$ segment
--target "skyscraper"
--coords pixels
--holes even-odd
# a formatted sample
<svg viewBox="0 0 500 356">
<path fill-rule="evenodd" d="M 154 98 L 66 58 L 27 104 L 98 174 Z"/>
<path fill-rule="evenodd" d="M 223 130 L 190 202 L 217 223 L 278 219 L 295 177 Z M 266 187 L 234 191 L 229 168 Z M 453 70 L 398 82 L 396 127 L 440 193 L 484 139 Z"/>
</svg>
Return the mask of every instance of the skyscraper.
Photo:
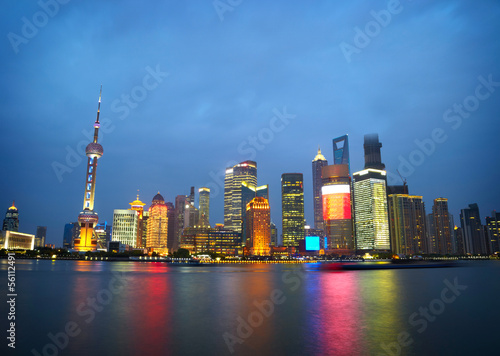
<svg viewBox="0 0 500 356">
<path fill-rule="evenodd" d="M 381 160 L 381 153 L 380 149 L 382 145 L 379 141 L 378 134 L 368 134 L 364 136 L 364 151 L 365 165 L 365 169 L 371 168 L 379 170 L 385 170 L 385 166 Z"/>
<path fill-rule="evenodd" d="M 94 231 L 95 231 L 98 238 L 97 243 L 97 249 L 100 250 L 105 250 L 107 251 L 110 240 L 111 242 L 112 236 L 112 226 L 108 224 L 105 220 L 104 223 L 99 223 L 95 225 Z"/>
<path fill-rule="evenodd" d="M 178 195 L 175 199 L 175 213 L 174 234 L 177 245 L 180 245 L 182 235 L 184 227 L 184 218 L 185 208 L 188 203 L 186 195 Z"/>
<path fill-rule="evenodd" d="M 199 189 L 199 212 L 200 216 L 199 220 L 201 225 L 205 227 L 210 227 L 209 216 L 210 218 L 210 189 L 205 187 L 203 187 Z"/>
<path fill-rule="evenodd" d="M 349 154 L 348 135 L 344 135 L 337 138 L 333 139 L 333 147 L 334 165 L 343 164 L 348 165 L 349 171 L 350 174 L 350 161 Z"/>
<path fill-rule="evenodd" d="M 276 226 L 272 221 L 270 225 L 271 237 L 271 246 L 278 246 L 278 237 L 277 228 Z"/>
<path fill-rule="evenodd" d="M 452 240 L 452 235 L 450 217 L 448 210 L 448 199 L 444 198 L 438 198 L 434 200 L 434 204 L 432 210 L 434 222 L 434 226 L 435 242 L 438 254 L 446 255 L 455 253 L 454 248 L 454 244 Z"/>
<path fill-rule="evenodd" d="M 328 162 L 322 154 L 320 148 L 318 148 L 318 152 L 312 162 L 313 191 L 313 203 L 314 221 L 314 225 L 315 229 L 319 229 L 324 230 L 323 211 L 322 192 L 321 194 L 322 182 L 322 168 L 328 165 Z"/>
<path fill-rule="evenodd" d="M 158 192 L 154 197 L 151 205 L 149 208 L 149 216 L 147 226 L 147 248 L 159 253 L 164 254 L 168 253 L 168 208 L 162 195 Z"/>
<path fill-rule="evenodd" d="M 246 245 L 251 255 L 255 255 L 266 256 L 270 255 L 271 236 L 270 235 L 270 207 L 267 199 L 260 197 L 254 197 L 247 205 L 246 209 L 247 243 Z"/>
<path fill-rule="evenodd" d="M 248 186 L 257 187 L 257 164 L 253 161 L 245 161 L 226 169 L 225 175 L 224 198 L 224 227 L 241 233 L 245 206 L 242 205 L 242 182 L 246 182 Z"/>
<path fill-rule="evenodd" d="M 5 231 L 11 231 L 18 232 L 19 228 L 19 214 L 18 210 L 15 206 L 15 201 L 13 201 L 13 203 L 11 207 L 9 207 L 5 215 L 5 217 L 3 221 L 3 225 L 2 230 Z"/>
<path fill-rule="evenodd" d="M 171 202 L 167 202 L 165 203 L 168 209 L 167 212 L 168 223 L 167 232 L 168 239 L 167 240 L 167 247 L 170 252 L 176 251 L 178 249 L 179 245 L 175 238 L 174 239 L 175 227 L 175 208 L 173 203 Z"/>
<path fill-rule="evenodd" d="M 500 213 L 493 211 L 490 217 L 486 217 L 486 225 L 489 243 L 491 247 L 491 252 L 492 254 L 500 252 Z"/>
<path fill-rule="evenodd" d="M 138 229 L 138 213 L 136 210 L 126 209 L 115 209 L 113 216 L 112 241 L 119 241 L 122 245 L 127 245 L 133 248 L 137 247 Z"/>
<path fill-rule="evenodd" d="M 131 205 L 130 210 L 138 211 L 137 212 L 137 233 L 136 242 L 134 243 L 134 247 L 141 248 L 139 247 L 144 247 L 142 241 L 143 231 L 144 225 L 143 223 L 144 207 L 146 204 L 139 200 L 139 194 L 137 194 L 136 200 L 128 204 L 130 204 Z"/>
<path fill-rule="evenodd" d="M 401 254 L 410 255 L 427 253 L 426 219 L 425 206 L 421 196 L 416 196 L 405 194 L 392 194 L 388 196 L 389 214 L 389 218 L 391 233 L 391 240 L 392 252 L 396 254 Z"/>
<path fill-rule="evenodd" d="M 98 133 L 100 125 L 99 121 L 102 86 L 99 96 L 97 116 L 94 126 L 94 137 L 93 142 L 89 143 L 86 148 L 86 154 L 88 157 L 83 210 L 78 217 L 78 221 L 80 224 L 80 237 L 74 241 L 74 248 L 79 251 L 86 251 L 95 250 L 97 247 L 97 238 L 94 232 L 94 227 L 98 221 L 98 214 L 94 210 L 94 202 L 97 162 L 99 158 L 103 156 L 103 148 L 98 142 Z"/>
<path fill-rule="evenodd" d="M 46 235 L 47 227 L 45 226 L 37 226 L 35 237 L 35 248 L 40 247 L 44 247 L 45 245 Z"/>
<path fill-rule="evenodd" d="M 282 199 L 282 219 L 283 241 L 283 246 L 298 246 L 300 240 L 304 240 L 304 204 L 303 181 L 303 173 L 284 173 L 281 177 Z"/>
<path fill-rule="evenodd" d="M 386 172 L 383 170 L 368 168 L 353 174 L 354 182 L 353 186 L 354 194 L 355 227 L 356 245 L 357 250 L 379 250 L 386 251 L 390 250 L 390 241 L 387 202 L 386 187 Z"/>
<path fill-rule="evenodd" d="M 469 208 L 462 209 L 460 215 L 461 224 L 464 242 L 465 252 L 472 254 L 485 254 L 487 251 L 486 244 L 486 240 L 484 234 L 484 230 L 481 224 L 479 209 L 477 204 L 469 204 Z"/>
<path fill-rule="evenodd" d="M 341 254 L 350 254 L 354 252 L 355 248 L 352 227 L 351 200 L 351 179 L 349 175 L 349 166 L 346 164 L 338 164 L 323 167 L 322 171 L 323 183 L 322 191 L 323 207 L 324 232 L 327 239 L 327 245 L 324 249 Z"/>
</svg>

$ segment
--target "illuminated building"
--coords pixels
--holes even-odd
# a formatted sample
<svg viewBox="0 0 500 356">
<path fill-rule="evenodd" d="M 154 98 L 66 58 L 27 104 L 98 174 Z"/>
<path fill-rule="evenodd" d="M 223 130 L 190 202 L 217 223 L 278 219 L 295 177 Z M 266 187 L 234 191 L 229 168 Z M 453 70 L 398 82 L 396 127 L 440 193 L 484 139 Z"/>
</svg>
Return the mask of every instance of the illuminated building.
<svg viewBox="0 0 500 356">
<path fill-rule="evenodd" d="M 392 252 L 396 254 L 402 254 L 406 255 L 421 254 L 427 253 L 426 221 L 425 206 L 421 196 L 417 196 L 405 194 L 392 194 L 388 196 L 389 218 L 391 233 L 391 239 Z"/>
<path fill-rule="evenodd" d="M 257 187 L 257 164 L 253 161 L 245 161 L 226 169 L 225 173 L 224 192 L 224 227 L 241 233 L 243 225 L 243 216 L 245 206 L 242 205 L 242 182 L 246 182 L 250 186 Z"/>
<path fill-rule="evenodd" d="M 12 250 L 17 249 L 29 250 L 33 250 L 35 241 L 35 235 L 30 234 L 22 233 L 15 231 L 8 230 L 0 232 L 0 249 Z"/>
<path fill-rule="evenodd" d="M 37 226 L 35 237 L 35 248 L 44 247 L 45 247 L 45 243 L 47 227 L 45 226 Z"/>
<path fill-rule="evenodd" d="M 278 246 L 278 237 L 277 228 L 276 226 L 272 221 L 270 225 L 271 241 L 271 246 Z"/>
<path fill-rule="evenodd" d="M 476 204 L 469 204 L 469 208 L 462 209 L 460 215 L 461 224 L 464 242 L 465 252 L 472 254 L 483 254 L 487 253 L 486 243 L 486 239 L 484 235 L 484 230 L 481 224 L 481 222 L 478 205 Z"/>
<path fill-rule="evenodd" d="M 269 201 L 269 189 L 268 185 L 265 185 L 257 187 L 252 185 L 245 181 L 241 182 L 241 186 L 242 222 L 246 222 L 246 208 L 249 202 L 256 197 L 261 197 Z M 243 246 L 245 246 L 247 240 L 246 227 L 246 223 L 243 223 L 241 232 L 242 242 Z"/>
<path fill-rule="evenodd" d="M 260 197 L 256 197 L 247 204 L 246 211 L 247 241 L 246 245 L 249 250 L 251 255 L 255 255 L 266 256 L 270 255 L 271 236 L 270 235 L 270 207 L 267 199 Z"/>
<path fill-rule="evenodd" d="M 327 241 L 325 248 L 329 251 L 341 254 L 352 254 L 355 249 L 352 227 L 351 198 L 351 179 L 349 175 L 349 166 L 346 164 L 338 164 L 323 167 L 322 171 L 323 183 L 322 191 L 324 230 Z"/>
<path fill-rule="evenodd" d="M 139 194 L 137 194 L 136 200 L 128 204 L 132 205 L 131 206 L 129 210 L 133 210 L 137 212 L 137 224 L 136 239 L 135 244 L 131 245 L 137 248 L 145 247 L 142 240 L 143 234 L 144 225 L 143 223 L 144 207 L 146 204 L 139 200 Z"/>
<path fill-rule="evenodd" d="M 490 253 L 493 254 L 500 251 L 500 213 L 493 211 L 491 217 L 486 217 L 486 225 L 488 240 L 491 247 Z"/>
<path fill-rule="evenodd" d="M 181 237 L 180 247 L 189 250 L 191 254 L 206 252 L 211 252 L 223 254 L 227 256 L 237 256 L 241 248 L 240 234 L 234 231 L 227 229 L 225 229 L 223 225 L 218 224 L 213 228 L 200 227 L 196 228 L 186 228 Z"/>
<path fill-rule="evenodd" d="M 284 173 L 281 177 L 282 199 L 282 220 L 283 242 L 283 246 L 298 246 L 300 240 L 304 240 L 304 203 L 303 180 L 303 173 Z"/>
<path fill-rule="evenodd" d="M 431 213 L 426 216 L 426 220 L 427 242 L 427 253 L 430 254 L 436 254 L 438 253 L 438 249 L 436 237 L 435 226 L 434 215 L 435 214 Z"/>
<path fill-rule="evenodd" d="M 184 229 L 190 227 L 198 227 L 199 225 L 199 218 L 200 216 L 199 211 L 193 204 L 189 203 L 189 200 L 188 200 L 185 207 L 184 212 Z"/>
<path fill-rule="evenodd" d="M 456 253 L 459 255 L 465 255 L 465 248 L 464 244 L 463 235 L 461 227 L 454 226 L 454 235 L 456 247 Z"/>
<path fill-rule="evenodd" d="M 322 168 L 328 165 L 328 162 L 322 154 L 320 148 L 318 148 L 318 152 L 312 162 L 313 191 L 313 201 L 314 223 L 314 228 L 324 230 L 323 211 L 323 206 L 321 190 L 322 184 Z"/>
<path fill-rule="evenodd" d="M 368 168 L 353 174 L 354 182 L 353 187 L 354 199 L 356 250 L 369 250 L 386 251 L 390 250 L 390 243 L 386 187 L 386 172 L 383 170 Z"/>
<path fill-rule="evenodd" d="M 449 254 L 453 254 L 455 251 L 454 245 L 452 241 L 452 234 L 450 216 L 448 210 L 448 199 L 444 198 L 438 198 L 434 200 L 434 204 L 432 210 L 434 226 L 434 233 L 436 253 L 444 255 Z"/>
<path fill-rule="evenodd" d="M 168 208 L 162 195 L 158 192 L 154 197 L 148 211 L 149 211 L 149 216 L 147 226 L 147 248 L 160 253 L 161 254 L 166 254 L 168 250 Z"/>
<path fill-rule="evenodd" d="M 11 207 L 9 207 L 6 213 L 5 217 L 3 221 L 3 225 L 2 230 L 5 231 L 12 231 L 17 232 L 19 229 L 19 214 L 18 210 L 15 206 L 15 201 L 13 201 L 13 203 Z"/>
<path fill-rule="evenodd" d="M 94 231 L 96 232 L 97 238 L 97 249 L 100 250 L 107 250 L 108 245 L 111 240 L 112 236 L 112 226 L 107 224 L 106 220 L 104 223 L 100 223 L 95 226 Z"/>
<path fill-rule="evenodd" d="M 136 247 L 138 234 L 137 232 L 138 226 L 138 212 L 134 210 L 128 209 L 115 209 L 113 216 L 112 241 L 118 241 L 122 244 L 127 245 L 134 248 Z"/>
<path fill-rule="evenodd" d="M 97 116 L 94 126 L 94 135 L 93 142 L 89 143 L 86 148 L 86 154 L 88 157 L 83 208 L 78 217 L 78 221 L 80 225 L 80 234 L 79 238 L 74 240 L 74 248 L 79 251 L 87 251 L 96 250 L 97 246 L 97 237 L 94 231 L 94 227 L 98 221 L 98 214 L 94 210 L 94 202 L 97 162 L 99 158 L 103 156 L 103 148 L 98 142 L 98 133 L 100 125 L 99 121 L 102 86 L 99 98 Z"/>
<path fill-rule="evenodd" d="M 210 189 L 205 187 L 203 187 L 198 190 L 199 194 L 199 212 L 200 216 L 199 219 L 201 225 L 203 226 L 210 227 L 210 221 L 209 223 L 210 213 Z"/>
<path fill-rule="evenodd" d="M 348 135 L 343 135 L 332 140 L 333 142 L 333 149 L 334 165 L 345 164 L 350 169 L 349 147 L 348 140 Z"/>
</svg>

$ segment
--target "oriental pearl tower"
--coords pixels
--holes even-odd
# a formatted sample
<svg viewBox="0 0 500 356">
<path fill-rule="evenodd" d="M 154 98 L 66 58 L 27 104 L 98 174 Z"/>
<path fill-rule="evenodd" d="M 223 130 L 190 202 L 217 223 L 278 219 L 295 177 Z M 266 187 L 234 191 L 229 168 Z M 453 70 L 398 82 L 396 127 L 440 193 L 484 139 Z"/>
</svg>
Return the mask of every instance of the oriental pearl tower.
<svg viewBox="0 0 500 356">
<path fill-rule="evenodd" d="M 85 190 L 83 208 L 78 217 L 78 221 L 80 225 L 80 238 L 74 240 L 74 248 L 79 251 L 91 251 L 97 249 L 97 237 L 94 231 L 94 228 L 98 221 L 98 214 L 93 211 L 94 205 L 95 184 L 97 164 L 98 159 L 103 156 L 103 148 L 98 142 L 98 133 L 100 126 L 99 120 L 102 86 L 101 86 L 98 105 L 97 116 L 94 126 L 94 137 L 93 142 L 89 143 L 86 148 L 86 154 L 88 158 L 85 185 Z"/>
</svg>

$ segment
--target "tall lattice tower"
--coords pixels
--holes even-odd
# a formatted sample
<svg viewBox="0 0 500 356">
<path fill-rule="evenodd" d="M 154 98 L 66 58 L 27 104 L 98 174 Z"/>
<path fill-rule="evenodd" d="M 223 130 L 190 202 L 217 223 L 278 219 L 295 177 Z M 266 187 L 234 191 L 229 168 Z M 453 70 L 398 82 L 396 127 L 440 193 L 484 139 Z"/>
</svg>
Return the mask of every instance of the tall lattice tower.
<svg viewBox="0 0 500 356">
<path fill-rule="evenodd" d="M 74 240 L 74 249 L 81 251 L 89 251 L 97 249 L 97 236 L 94 231 L 94 228 L 98 221 L 98 214 L 93 210 L 94 206 L 95 187 L 97 164 L 98 159 L 103 156 L 103 148 L 98 142 L 98 133 L 100 126 L 99 120 L 102 88 L 101 86 L 98 105 L 97 116 L 94 126 L 94 138 L 93 142 L 89 143 L 86 148 L 86 154 L 88 158 L 85 186 L 85 190 L 83 210 L 78 217 L 78 221 L 80 225 L 80 238 Z"/>
</svg>

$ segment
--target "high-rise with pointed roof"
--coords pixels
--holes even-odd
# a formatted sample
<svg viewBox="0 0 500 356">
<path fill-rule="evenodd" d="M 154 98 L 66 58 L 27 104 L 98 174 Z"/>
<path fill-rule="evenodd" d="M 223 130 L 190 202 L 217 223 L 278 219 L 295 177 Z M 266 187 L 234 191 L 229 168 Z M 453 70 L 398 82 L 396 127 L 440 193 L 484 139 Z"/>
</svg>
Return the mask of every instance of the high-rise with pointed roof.
<svg viewBox="0 0 500 356">
<path fill-rule="evenodd" d="M 321 152 L 321 150 L 318 146 L 318 151 L 315 157 L 312 162 L 313 189 L 313 203 L 314 221 L 314 225 L 315 229 L 324 230 L 323 210 L 322 195 L 321 188 L 322 190 L 322 168 L 328 165 L 328 162 Z"/>
<path fill-rule="evenodd" d="M 83 211 L 79 213 L 78 220 L 80 227 L 80 237 L 74 241 L 74 249 L 81 251 L 89 251 L 97 249 L 97 237 L 94 231 L 94 227 L 98 222 L 98 215 L 94 210 L 94 203 L 95 187 L 97 164 L 98 159 L 103 156 L 103 148 L 98 142 L 98 134 L 100 126 L 99 119 L 102 89 L 102 85 L 101 87 L 98 104 L 97 117 L 94 126 L 94 137 L 93 142 L 89 143 L 86 148 L 86 154 L 88 158 L 85 183 L 85 189 Z"/>
<path fill-rule="evenodd" d="M 5 231 L 11 231 L 18 232 L 19 228 L 19 215 L 18 210 L 15 205 L 15 201 L 13 201 L 13 203 L 11 207 L 9 207 L 7 211 L 4 219 L 3 222 L 2 230 Z"/>
<path fill-rule="evenodd" d="M 139 200 L 139 194 L 137 194 L 137 196 L 136 200 L 128 204 L 130 204 L 131 205 L 130 210 L 134 210 L 137 211 L 137 218 L 138 216 L 137 225 L 137 235 L 135 244 L 135 247 L 145 247 L 142 242 L 143 230 L 144 226 L 143 225 L 143 221 L 144 207 L 146 204 Z"/>
</svg>

